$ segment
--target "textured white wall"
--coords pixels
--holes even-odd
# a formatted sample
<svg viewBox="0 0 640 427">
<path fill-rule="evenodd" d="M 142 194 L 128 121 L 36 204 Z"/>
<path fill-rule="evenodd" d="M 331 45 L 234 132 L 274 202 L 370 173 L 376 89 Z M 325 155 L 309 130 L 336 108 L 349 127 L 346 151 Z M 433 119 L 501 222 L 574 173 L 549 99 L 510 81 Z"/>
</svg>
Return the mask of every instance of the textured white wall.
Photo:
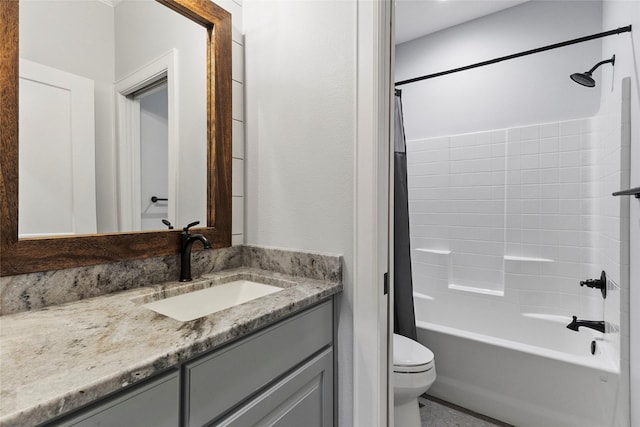
<svg viewBox="0 0 640 427">
<path fill-rule="evenodd" d="M 356 57 L 356 3 L 340 1 L 245 1 L 243 5 L 245 38 L 246 128 L 246 240 L 248 244 L 328 252 L 344 255 L 344 290 L 340 303 L 338 361 L 339 376 L 340 426 L 352 426 L 352 344 L 353 218 Z"/>
<path fill-rule="evenodd" d="M 403 85 L 403 102 L 407 139 L 414 139 L 511 127 L 591 116 L 598 111 L 599 95 L 598 90 L 586 91 L 568 78 L 571 73 L 587 70 L 601 58 L 601 42 L 596 40 L 415 83 Z M 442 71 L 587 35 L 601 31 L 601 3 L 594 1 L 533 1 L 396 46 L 396 81 Z"/>
</svg>

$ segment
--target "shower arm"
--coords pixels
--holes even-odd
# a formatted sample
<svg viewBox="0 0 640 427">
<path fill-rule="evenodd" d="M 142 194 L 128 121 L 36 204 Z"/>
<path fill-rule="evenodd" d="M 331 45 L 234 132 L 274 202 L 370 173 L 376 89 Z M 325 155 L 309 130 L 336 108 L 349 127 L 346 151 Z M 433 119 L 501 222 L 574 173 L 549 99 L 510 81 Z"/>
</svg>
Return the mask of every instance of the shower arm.
<svg viewBox="0 0 640 427">
<path fill-rule="evenodd" d="M 613 57 L 607 60 L 605 60 L 601 61 L 592 67 L 586 74 L 591 75 L 596 69 L 602 65 L 609 63 L 610 63 L 613 65 L 615 65 L 615 55 L 613 55 Z"/>
</svg>

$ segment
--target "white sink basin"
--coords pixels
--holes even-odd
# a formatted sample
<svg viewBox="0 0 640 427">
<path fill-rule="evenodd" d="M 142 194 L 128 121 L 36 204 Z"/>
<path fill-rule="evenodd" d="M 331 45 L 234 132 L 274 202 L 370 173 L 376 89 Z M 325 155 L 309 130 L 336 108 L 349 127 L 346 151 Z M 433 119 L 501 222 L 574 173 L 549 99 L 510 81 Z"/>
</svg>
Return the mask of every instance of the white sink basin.
<svg viewBox="0 0 640 427">
<path fill-rule="evenodd" d="M 143 307 L 180 321 L 190 321 L 260 297 L 280 291 L 284 288 L 254 282 L 246 280 L 239 280 L 227 283 L 145 304 Z"/>
</svg>

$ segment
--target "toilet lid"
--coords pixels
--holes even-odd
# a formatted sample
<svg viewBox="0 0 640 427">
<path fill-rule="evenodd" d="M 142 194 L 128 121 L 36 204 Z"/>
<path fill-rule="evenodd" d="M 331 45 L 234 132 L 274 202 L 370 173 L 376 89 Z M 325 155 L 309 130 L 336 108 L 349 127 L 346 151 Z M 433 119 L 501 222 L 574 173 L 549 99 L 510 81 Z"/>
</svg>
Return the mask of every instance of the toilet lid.
<svg viewBox="0 0 640 427">
<path fill-rule="evenodd" d="M 401 368 L 420 367 L 420 370 L 425 370 L 429 369 L 428 365 L 432 364 L 434 358 L 434 354 L 430 350 L 419 343 L 401 335 L 395 334 L 393 336 L 393 353 L 394 371 L 396 367 Z M 401 369 L 402 371 L 406 371 L 406 369 Z"/>
</svg>

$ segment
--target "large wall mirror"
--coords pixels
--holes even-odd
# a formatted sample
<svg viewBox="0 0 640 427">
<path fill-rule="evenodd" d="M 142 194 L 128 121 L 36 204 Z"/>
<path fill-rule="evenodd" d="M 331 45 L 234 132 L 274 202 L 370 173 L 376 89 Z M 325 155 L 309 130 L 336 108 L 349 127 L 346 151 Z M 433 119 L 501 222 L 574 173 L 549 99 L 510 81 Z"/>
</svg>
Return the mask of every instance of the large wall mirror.
<svg viewBox="0 0 640 427">
<path fill-rule="evenodd" d="M 0 125 L 2 156 L 1 184 L 0 274 L 8 275 L 172 254 L 179 251 L 179 229 L 188 222 L 198 221 L 207 226 L 200 230 L 218 247 L 230 246 L 231 234 L 231 14 L 208 0 L 19 0 L 0 3 L 1 47 L 0 79 L 1 101 Z M 177 230 L 168 231 L 170 223 Z"/>
</svg>

